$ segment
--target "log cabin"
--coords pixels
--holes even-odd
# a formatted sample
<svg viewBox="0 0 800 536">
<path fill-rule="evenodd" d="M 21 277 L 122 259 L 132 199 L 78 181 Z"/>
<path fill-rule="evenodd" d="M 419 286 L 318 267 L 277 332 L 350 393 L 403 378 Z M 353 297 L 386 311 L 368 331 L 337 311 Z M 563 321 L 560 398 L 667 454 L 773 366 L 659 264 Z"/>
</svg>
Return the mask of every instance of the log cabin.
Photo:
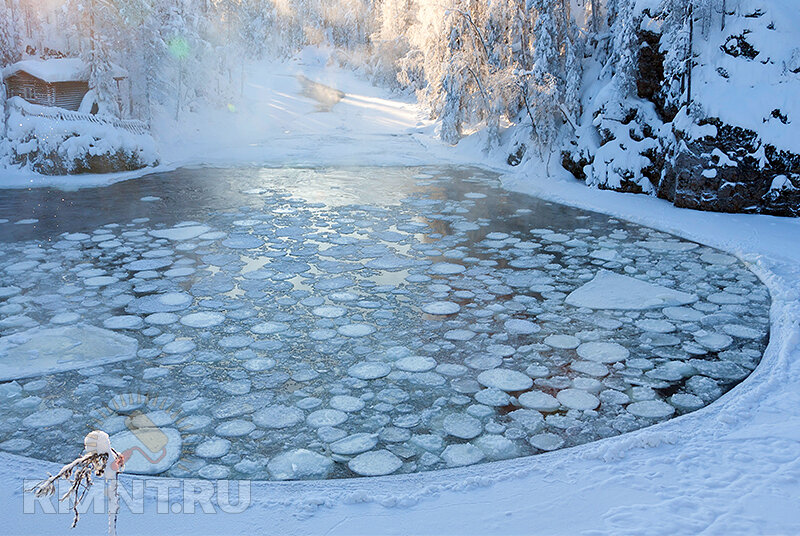
<svg viewBox="0 0 800 536">
<path fill-rule="evenodd" d="M 3 82 L 6 88 L 7 98 L 18 96 L 31 103 L 46 106 L 57 107 L 78 112 L 89 90 L 89 67 L 78 58 L 55 58 L 53 59 L 28 59 L 6 66 L 2 71 Z M 121 82 L 127 79 L 127 74 L 124 69 L 114 66 L 112 70 L 112 76 L 118 89 L 121 90 Z M 117 94 L 117 98 L 121 112 L 123 107 L 121 94 Z M 96 113 L 98 107 L 94 104 L 87 112 Z"/>
</svg>

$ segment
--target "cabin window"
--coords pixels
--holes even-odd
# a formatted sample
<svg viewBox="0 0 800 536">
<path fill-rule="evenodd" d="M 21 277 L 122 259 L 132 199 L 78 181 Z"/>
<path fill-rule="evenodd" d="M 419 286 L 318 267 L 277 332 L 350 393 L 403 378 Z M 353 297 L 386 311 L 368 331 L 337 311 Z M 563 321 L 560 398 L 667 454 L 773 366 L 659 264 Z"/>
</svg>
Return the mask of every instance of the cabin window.
<svg viewBox="0 0 800 536">
<path fill-rule="evenodd" d="M 35 98 L 35 91 L 33 87 L 23 87 L 23 98 L 27 100 L 31 100 Z"/>
</svg>

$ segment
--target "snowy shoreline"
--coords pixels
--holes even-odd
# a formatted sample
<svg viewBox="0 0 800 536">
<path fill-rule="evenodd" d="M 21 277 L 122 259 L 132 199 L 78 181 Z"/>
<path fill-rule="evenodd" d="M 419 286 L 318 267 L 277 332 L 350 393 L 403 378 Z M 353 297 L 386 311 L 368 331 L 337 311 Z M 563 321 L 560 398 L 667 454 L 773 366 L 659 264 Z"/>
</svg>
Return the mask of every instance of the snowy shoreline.
<svg viewBox="0 0 800 536">
<path fill-rule="evenodd" d="M 503 187 L 555 202 L 603 213 L 691 239 L 736 255 L 767 285 L 772 299 L 770 343 L 759 365 L 747 379 L 706 408 L 664 423 L 600 441 L 550 453 L 456 469 L 388 477 L 302 482 L 253 482 L 251 507 L 244 513 L 194 516 L 156 514 L 154 507 L 141 515 L 121 512 L 119 534 L 224 534 L 253 532 L 253 528 L 282 534 L 425 533 L 437 534 L 494 533 L 576 533 L 591 530 L 593 534 L 784 533 L 800 531 L 800 515 L 794 502 L 800 487 L 800 460 L 796 455 L 800 432 L 800 290 L 800 221 L 787 218 L 700 212 L 676 208 L 666 201 L 650 197 L 589 189 L 566 173 L 548 177 L 532 165 L 510 172 L 496 160 L 475 161 L 480 140 L 467 138 L 454 150 L 433 140 L 433 126 L 421 123 L 415 105 L 382 101 L 383 110 L 401 114 L 403 120 L 369 132 L 358 130 L 377 118 L 375 109 L 361 110 L 343 100 L 324 121 L 325 132 L 278 139 L 266 135 L 255 149 L 233 138 L 229 143 L 238 149 L 222 156 L 212 151 L 200 158 L 213 139 L 178 152 L 183 140 L 178 136 L 163 171 L 186 165 L 254 165 L 285 162 L 324 165 L 383 164 L 406 165 L 443 164 L 470 165 L 503 173 Z M 0 452 L 0 504 L 6 506 L 9 534 L 64 534 L 72 515 L 22 514 L 22 478 L 39 478 L 59 465 Z M 33 185 L 20 173 L 18 187 L 53 186 L 68 188 L 103 185 L 163 170 L 158 168 L 116 176 L 87 177 L 67 185 L 72 178 L 46 178 Z M 105 514 L 85 514 L 73 534 L 104 533 Z M 363 93 L 370 99 L 382 99 L 380 91 L 348 76 L 340 85 L 347 94 Z M 281 91 L 276 75 L 260 84 Z M 277 120 L 294 121 L 295 112 Z M 339 154 L 345 146 L 351 149 L 346 158 Z M 126 482 L 139 478 L 123 475 Z"/>
<path fill-rule="evenodd" d="M 534 525 L 544 532 L 562 532 L 564 516 L 570 516 L 569 533 L 592 528 L 600 533 L 658 533 L 693 533 L 705 529 L 713 533 L 760 532 L 791 532 L 800 527 L 800 514 L 790 505 L 800 467 L 793 455 L 800 415 L 795 399 L 800 385 L 800 370 L 791 362 L 798 352 L 800 248 L 789 247 L 800 228 L 796 220 L 765 216 L 704 213 L 678 209 L 659 199 L 591 190 L 577 182 L 554 179 L 529 180 L 520 173 L 503 177 L 507 189 L 530 193 L 546 199 L 623 218 L 728 251 L 743 260 L 768 287 L 772 298 L 770 343 L 758 367 L 747 379 L 705 409 L 637 431 L 556 452 L 463 468 L 390 477 L 303 482 L 252 482 L 252 504 L 244 514 L 219 514 L 188 523 L 184 515 L 162 516 L 146 510 L 145 515 L 121 515 L 120 533 L 199 534 L 198 529 L 216 533 L 241 533 L 265 523 L 286 533 L 397 533 L 410 526 L 429 533 L 463 533 L 480 526 L 483 531 L 519 533 Z M 0 504 L 22 504 L 20 479 L 50 472 L 58 465 L 2 453 Z M 68 520 L 65 516 L 23 516 L 16 507 L 10 517 L 12 533 L 61 534 Z M 75 533 L 96 533 L 106 520 L 103 515 L 86 514 Z M 448 510 L 448 525 L 438 525 L 430 511 Z M 733 505 L 743 496 L 752 496 L 749 505 Z M 123 476 L 128 482 L 139 477 Z M 366 515 L 370 522 L 357 520 Z"/>
</svg>

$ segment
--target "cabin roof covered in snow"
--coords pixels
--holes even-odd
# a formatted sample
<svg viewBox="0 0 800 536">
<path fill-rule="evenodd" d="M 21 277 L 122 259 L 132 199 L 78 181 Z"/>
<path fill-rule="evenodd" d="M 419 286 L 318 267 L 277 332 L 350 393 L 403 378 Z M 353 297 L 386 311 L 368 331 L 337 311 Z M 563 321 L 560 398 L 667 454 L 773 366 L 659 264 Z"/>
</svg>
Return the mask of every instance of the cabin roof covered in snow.
<svg viewBox="0 0 800 536">
<path fill-rule="evenodd" d="M 60 58 L 47 60 L 35 59 L 23 60 L 7 66 L 2 71 L 3 79 L 21 72 L 25 72 L 48 83 L 80 81 L 89 81 L 89 70 L 88 65 L 78 58 Z M 112 65 L 112 77 L 117 78 L 127 78 L 127 72 L 119 66 Z"/>
</svg>

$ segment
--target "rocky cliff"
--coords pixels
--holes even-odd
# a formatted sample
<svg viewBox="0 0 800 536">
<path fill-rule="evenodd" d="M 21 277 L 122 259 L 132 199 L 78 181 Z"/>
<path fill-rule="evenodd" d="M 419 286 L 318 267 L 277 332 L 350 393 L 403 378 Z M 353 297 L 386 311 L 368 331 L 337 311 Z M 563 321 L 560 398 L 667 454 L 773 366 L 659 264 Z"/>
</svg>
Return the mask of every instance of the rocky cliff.
<svg viewBox="0 0 800 536">
<path fill-rule="evenodd" d="M 598 78 L 596 90 L 587 92 L 582 125 L 562 153 L 562 165 L 580 179 L 598 188 L 655 195 L 673 202 L 677 206 L 710 211 L 760 213 L 789 216 L 800 216 L 800 8 L 791 0 L 727 2 L 726 11 L 713 13 L 709 20 L 693 19 L 691 46 L 691 91 L 684 87 L 679 102 L 669 98 L 670 81 L 665 75 L 666 43 L 661 31 L 661 20 L 646 7 L 640 12 L 635 97 L 621 102 L 609 97 L 610 89 Z"/>
</svg>

